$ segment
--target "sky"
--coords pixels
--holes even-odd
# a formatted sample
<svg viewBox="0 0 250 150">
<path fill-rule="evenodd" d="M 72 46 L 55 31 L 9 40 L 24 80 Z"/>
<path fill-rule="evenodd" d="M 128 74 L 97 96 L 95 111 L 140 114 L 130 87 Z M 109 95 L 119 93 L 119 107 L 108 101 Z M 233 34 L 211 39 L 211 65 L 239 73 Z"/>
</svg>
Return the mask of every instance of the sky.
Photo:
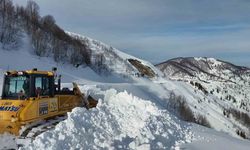
<svg viewBox="0 0 250 150">
<path fill-rule="evenodd" d="M 155 64 L 177 57 L 212 57 L 229 61 L 238 65 L 250 66 L 250 0 L 34 0 L 39 4 L 41 15 L 53 15 L 56 20 L 57 24 L 66 30 L 87 36 L 97 40 L 101 41 L 127 53 L 149 61 Z M 14 2 L 22 5 L 26 4 L 27 0 L 13 0 Z"/>
</svg>

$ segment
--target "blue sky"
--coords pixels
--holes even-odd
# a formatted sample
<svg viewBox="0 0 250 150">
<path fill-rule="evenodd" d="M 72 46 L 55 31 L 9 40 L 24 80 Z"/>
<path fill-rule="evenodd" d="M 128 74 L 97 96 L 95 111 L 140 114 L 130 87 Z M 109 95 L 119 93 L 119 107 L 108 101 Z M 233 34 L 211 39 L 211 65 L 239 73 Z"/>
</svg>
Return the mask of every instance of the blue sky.
<svg viewBox="0 0 250 150">
<path fill-rule="evenodd" d="M 229 61 L 236 64 L 241 65 L 250 66 L 250 0 L 36 0 L 40 7 L 40 11 L 42 15 L 50 14 L 54 16 L 58 24 L 66 30 L 78 33 L 102 41 L 123 51 L 154 63 L 158 63 L 175 57 L 198 56 L 202 56 L 213 57 Z M 21 4 L 25 4 L 27 0 L 14 0 L 14 2 Z"/>
</svg>

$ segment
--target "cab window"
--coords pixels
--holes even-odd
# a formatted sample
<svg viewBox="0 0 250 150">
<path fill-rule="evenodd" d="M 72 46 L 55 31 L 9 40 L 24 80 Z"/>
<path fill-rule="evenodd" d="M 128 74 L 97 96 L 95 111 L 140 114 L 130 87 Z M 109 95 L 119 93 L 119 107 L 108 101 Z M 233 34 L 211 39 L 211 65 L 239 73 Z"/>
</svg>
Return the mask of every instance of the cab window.
<svg viewBox="0 0 250 150">
<path fill-rule="evenodd" d="M 36 77 L 35 80 L 35 92 L 38 97 L 38 95 L 41 96 L 48 96 L 50 95 L 49 82 L 49 78 L 47 77 Z"/>
<path fill-rule="evenodd" d="M 16 99 L 24 99 L 28 97 L 29 93 L 28 84 L 29 86 L 29 78 L 25 76 L 6 76 L 5 78 L 3 94 L 2 96 L 3 98 Z"/>
</svg>

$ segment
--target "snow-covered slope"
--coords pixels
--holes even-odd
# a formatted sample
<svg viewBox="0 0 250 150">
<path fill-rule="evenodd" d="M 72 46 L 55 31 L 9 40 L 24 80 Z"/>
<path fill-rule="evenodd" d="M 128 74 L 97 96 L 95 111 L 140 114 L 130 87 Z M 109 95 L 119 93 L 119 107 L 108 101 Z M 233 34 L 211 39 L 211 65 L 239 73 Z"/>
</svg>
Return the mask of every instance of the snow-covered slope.
<svg viewBox="0 0 250 150">
<path fill-rule="evenodd" d="M 177 80 L 178 84 L 180 84 L 180 87 L 184 88 L 189 91 L 189 95 L 192 95 L 192 97 L 186 97 L 187 101 L 189 102 L 190 106 L 193 106 L 193 110 L 200 115 L 200 113 L 207 114 L 206 116 L 213 128 L 227 132 L 231 132 L 231 134 L 241 134 L 241 132 L 245 132 L 243 136 L 249 137 L 249 126 L 250 94 L 250 70 L 247 68 L 234 65 L 233 64 L 211 58 L 176 58 L 157 65 L 158 68 L 163 71 L 166 78 L 173 80 Z M 186 90 L 182 90 L 183 93 Z"/>
<path fill-rule="evenodd" d="M 64 82 L 69 82 L 77 80 L 85 81 L 85 82 L 89 81 L 106 82 L 119 82 L 124 79 L 122 79 L 118 77 L 112 76 L 112 79 L 107 76 L 101 76 L 99 75 L 90 68 L 88 67 L 81 67 L 77 68 L 69 64 L 65 63 L 58 63 L 53 60 L 53 58 L 47 57 L 40 57 L 35 55 L 33 51 L 33 48 L 30 42 L 28 35 L 24 34 L 23 37 L 21 47 L 18 48 L 20 49 L 14 50 L 6 50 L 0 49 L 0 71 L 15 70 L 26 70 L 34 68 L 37 68 L 41 70 L 51 70 L 53 66 L 54 67 L 57 67 L 60 74 L 62 74 Z M 0 46 L 1 48 L 1 44 L 0 42 Z"/>
<path fill-rule="evenodd" d="M 7 51 L 0 49 L 0 73 L 10 69 L 23 70 L 34 68 L 45 70 L 51 69 L 52 67 L 57 66 L 59 71 L 63 76 L 63 86 L 70 86 L 70 82 L 75 81 L 80 85 L 82 92 L 89 94 L 99 100 L 97 108 L 89 110 L 82 108 L 75 108 L 72 112 L 68 113 L 68 118 L 64 121 L 58 124 L 55 128 L 43 133 L 37 137 L 32 142 L 27 144 L 24 149 L 127 149 L 176 149 L 187 146 L 182 143 L 189 143 L 198 139 L 205 143 L 207 140 L 207 135 L 196 135 L 196 126 L 193 130 L 193 124 L 188 123 L 179 119 L 170 102 L 171 92 L 174 91 L 176 95 L 181 95 L 186 98 L 187 102 L 195 113 L 205 115 L 215 129 L 221 130 L 237 137 L 234 129 L 235 123 L 221 115 L 219 104 L 212 102 L 211 107 L 205 108 L 214 98 L 210 97 L 203 103 L 198 102 L 204 98 L 204 93 L 198 91 L 196 95 L 191 86 L 182 82 L 168 80 L 161 77 L 162 73 L 150 63 L 123 53 L 118 50 L 97 41 L 84 37 L 80 37 L 83 42 L 88 42 L 90 48 L 95 55 L 103 54 L 106 66 L 113 70 L 109 76 L 101 76 L 88 67 L 83 68 L 81 67 L 76 68 L 71 65 L 54 62 L 51 58 L 45 57 L 38 57 L 34 55 L 28 36 L 24 35 L 20 49 L 11 51 Z M 128 62 L 128 58 L 137 60 L 154 71 L 157 76 L 150 79 L 138 76 L 134 76 L 138 73 L 138 69 Z M 233 143 L 240 143 L 241 140 L 229 137 Z M 1 138 L 5 143 L 13 138 Z M 216 132 L 215 138 L 222 135 Z M 2 85 L 2 75 L 0 81 L 0 88 Z M 71 33 L 67 33 L 73 36 L 79 36 Z M 205 127 L 197 127 L 202 130 Z M 250 144 L 246 141 L 244 145 Z M 9 146 L 14 147 L 13 143 Z"/>
<path fill-rule="evenodd" d="M 128 77 L 133 76 L 136 74 L 140 74 L 139 70 L 128 61 L 130 59 L 138 60 L 140 62 L 144 65 L 152 69 L 152 70 L 155 74 L 155 77 L 162 76 L 162 73 L 157 69 L 150 63 L 146 61 L 127 54 L 116 49 L 111 46 L 108 45 L 96 40 L 90 39 L 92 38 L 87 37 L 77 34 L 71 32 L 67 32 L 69 35 L 81 40 L 84 44 L 88 45 L 92 52 L 92 62 L 94 63 L 98 56 L 103 56 L 102 62 L 108 69 L 114 73 L 116 73 L 124 76 L 124 75 Z"/>
<path fill-rule="evenodd" d="M 185 143 L 191 141 L 193 135 L 189 131 L 188 124 L 180 120 L 163 107 L 159 107 L 159 103 L 155 101 L 153 96 L 145 90 L 141 89 L 143 85 L 139 85 L 135 80 L 134 73 L 124 71 L 115 72 L 107 76 L 100 76 L 88 67 L 82 68 L 80 67 L 76 68 L 69 64 L 62 64 L 54 62 L 50 57 L 41 57 L 35 56 L 32 52 L 32 47 L 29 41 L 29 37 L 25 34 L 22 43 L 22 47 L 16 50 L 8 51 L 0 49 L 0 70 L 2 74 L 0 78 L 0 87 L 2 87 L 3 73 L 8 70 L 24 70 L 33 68 L 37 68 L 43 70 L 50 70 L 52 67 L 57 66 L 60 74 L 63 76 L 63 86 L 70 86 L 70 82 L 74 81 L 78 83 L 85 94 L 90 94 L 99 100 L 98 108 L 89 111 L 83 108 L 77 108 L 68 114 L 69 118 L 57 125 L 55 129 L 40 135 L 26 148 L 35 149 L 42 149 L 45 147 L 49 149 L 61 149 L 67 147 L 67 149 L 75 149 L 79 148 L 83 149 L 118 148 L 126 148 L 135 149 L 140 148 L 144 149 L 155 148 L 169 148 L 174 147 L 179 143 Z M 113 65 L 109 64 L 114 70 L 116 66 L 122 70 L 125 62 L 128 66 L 127 58 L 137 59 L 116 50 L 112 54 L 116 52 L 122 58 Z M 142 78 L 142 82 L 153 82 L 146 78 Z M 144 64 L 150 65 L 157 71 L 150 63 L 139 60 Z M 2 138 L 4 142 L 13 138 Z M 99 52 L 105 51 L 99 47 Z M 135 72 L 137 69 L 130 66 Z"/>
<path fill-rule="evenodd" d="M 173 59 L 158 65 L 157 66 L 165 75 L 167 77 L 174 80 L 180 80 L 188 82 L 195 88 L 202 90 L 206 94 L 210 93 L 210 94 L 215 96 L 221 100 L 221 101 L 225 101 L 231 105 L 233 105 L 238 108 L 243 109 L 249 113 L 250 107 L 249 99 L 250 97 L 250 69 L 245 67 L 237 66 L 230 63 L 214 59 L 215 58 L 176 58 L 178 59 Z"/>
</svg>

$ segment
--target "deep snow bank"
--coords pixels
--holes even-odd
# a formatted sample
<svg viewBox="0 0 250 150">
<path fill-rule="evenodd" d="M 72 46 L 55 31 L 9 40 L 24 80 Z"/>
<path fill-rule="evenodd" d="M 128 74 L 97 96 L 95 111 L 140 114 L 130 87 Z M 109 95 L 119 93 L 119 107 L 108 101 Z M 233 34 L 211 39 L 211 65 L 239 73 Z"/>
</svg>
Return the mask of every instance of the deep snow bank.
<svg viewBox="0 0 250 150">
<path fill-rule="evenodd" d="M 106 91 L 105 90 L 104 100 L 100 99 L 97 108 L 88 111 L 82 108 L 76 108 L 70 113 L 68 113 L 68 119 L 58 124 L 54 130 L 46 132 L 38 136 L 28 148 L 31 149 L 104 149 L 102 148 L 111 149 L 168 149 L 180 143 L 188 142 L 192 136 L 188 129 L 181 126 L 182 123 L 172 116 L 165 110 L 161 110 L 152 103 L 152 102 L 144 100 L 127 93 L 126 91 L 118 93 L 116 90 L 112 89 Z"/>
</svg>

